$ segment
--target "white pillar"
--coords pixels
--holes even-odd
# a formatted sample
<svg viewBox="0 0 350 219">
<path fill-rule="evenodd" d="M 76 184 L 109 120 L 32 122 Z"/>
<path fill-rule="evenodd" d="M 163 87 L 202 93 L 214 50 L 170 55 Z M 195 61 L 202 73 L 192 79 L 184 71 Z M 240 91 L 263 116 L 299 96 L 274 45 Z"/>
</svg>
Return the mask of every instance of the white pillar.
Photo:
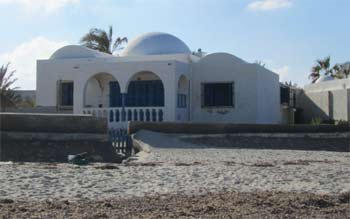
<svg viewBox="0 0 350 219">
<path fill-rule="evenodd" d="M 83 81 L 75 80 L 74 83 L 73 106 L 73 113 L 76 114 L 81 114 L 83 113 L 84 101 L 84 84 L 81 82 Z"/>
<path fill-rule="evenodd" d="M 162 79 L 162 81 L 164 88 L 164 107 L 163 116 L 164 121 L 175 121 L 176 119 L 176 105 L 177 87 L 177 83 L 176 76 L 173 72 L 173 74 L 167 74 L 166 79 Z"/>
</svg>

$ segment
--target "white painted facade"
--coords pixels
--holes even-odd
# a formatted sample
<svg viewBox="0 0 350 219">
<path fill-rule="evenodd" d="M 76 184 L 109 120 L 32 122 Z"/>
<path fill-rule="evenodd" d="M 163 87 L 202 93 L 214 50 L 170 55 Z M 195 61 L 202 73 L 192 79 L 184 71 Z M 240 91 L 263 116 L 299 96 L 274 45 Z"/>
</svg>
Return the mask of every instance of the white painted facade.
<svg viewBox="0 0 350 219">
<path fill-rule="evenodd" d="M 120 117 L 123 112 L 126 120 L 140 120 L 140 115 L 149 112 L 150 117 L 147 121 L 204 122 L 245 123 L 280 123 L 280 91 L 278 75 L 257 64 L 250 64 L 232 55 L 225 53 L 214 53 L 201 58 L 191 55 L 190 49 L 179 39 L 171 35 L 162 33 L 150 33 L 137 38 L 129 44 L 120 56 L 114 56 L 102 53 L 80 46 L 66 46 L 56 51 L 49 60 L 37 60 L 37 105 L 47 107 L 60 107 L 60 94 L 59 83 L 73 82 L 74 89 L 72 110 L 74 114 L 91 113 L 97 116 L 114 117 L 109 120 L 111 126 L 125 126 L 126 121 L 115 121 L 117 113 Z M 148 80 L 155 81 L 160 80 L 163 86 L 164 94 L 164 103 L 160 106 L 129 106 L 125 103 L 130 83 L 134 83 Z M 208 83 L 233 83 L 232 106 L 213 106 L 207 107 L 203 105 L 203 86 Z M 111 97 L 109 85 L 110 81 L 117 81 L 122 95 L 122 105 L 117 107 L 111 107 Z M 179 107 L 179 96 L 185 97 Z"/>
</svg>

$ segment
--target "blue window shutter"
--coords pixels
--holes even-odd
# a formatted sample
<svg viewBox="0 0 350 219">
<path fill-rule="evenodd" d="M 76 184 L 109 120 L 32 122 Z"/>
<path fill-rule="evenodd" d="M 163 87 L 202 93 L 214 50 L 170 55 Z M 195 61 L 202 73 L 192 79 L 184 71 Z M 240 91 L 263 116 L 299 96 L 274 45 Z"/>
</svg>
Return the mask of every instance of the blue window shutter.
<svg viewBox="0 0 350 219">
<path fill-rule="evenodd" d="M 147 81 L 134 81 L 130 82 L 128 89 L 127 102 L 128 106 L 163 106 L 164 104 L 164 91 L 162 83 L 160 80 L 149 80 Z"/>
<path fill-rule="evenodd" d="M 109 84 L 110 89 L 109 102 L 110 107 L 120 107 L 121 105 L 121 99 L 119 83 L 116 81 L 111 81 Z"/>
</svg>

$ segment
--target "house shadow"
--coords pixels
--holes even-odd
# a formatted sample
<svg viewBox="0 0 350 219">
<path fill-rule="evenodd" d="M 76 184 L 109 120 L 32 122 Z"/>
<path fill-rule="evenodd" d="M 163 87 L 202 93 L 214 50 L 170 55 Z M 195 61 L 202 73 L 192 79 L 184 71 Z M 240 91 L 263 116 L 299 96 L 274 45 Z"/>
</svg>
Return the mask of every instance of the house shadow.
<svg viewBox="0 0 350 219">
<path fill-rule="evenodd" d="M 312 123 L 313 120 L 318 120 L 323 123 L 329 123 L 333 124 L 335 119 L 335 115 L 344 110 L 339 108 L 340 106 L 335 103 L 335 99 L 340 100 L 338 99 L 343 99 L 342 94 L 338 94 L 331 91 L 327 91 L 310 93 L 306 93 L 302 90 L 297 96 L 297 109 L 295 118 L 295 122 L 300 124 L 301 123 Z"/>
</svg>

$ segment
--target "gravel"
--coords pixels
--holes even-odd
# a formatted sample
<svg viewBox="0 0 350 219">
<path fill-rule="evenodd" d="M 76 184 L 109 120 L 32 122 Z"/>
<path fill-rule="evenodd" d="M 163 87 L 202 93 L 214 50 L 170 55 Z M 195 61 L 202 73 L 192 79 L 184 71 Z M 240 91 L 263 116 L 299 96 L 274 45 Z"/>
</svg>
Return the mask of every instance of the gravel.
<svg viewBox="0 0 350 219">
<path fill-rule="evenodd" d="M 327 195 L 318 195 L 306 193 L 291 193 L 271 192 L 245 193 L 227 192 L 225 193 L 208 193 L 204 195 L 167 195 L 137 198 L 117 200 L 113 199 L 96 201 L 88 200 L 74 201 L 66 200 L 26 201 L 20 201 L 12 202 L 0 200 L 0 218 L 53 218 L 72 218 L 76 219 L 81 218 L 87 219 L 104 218 L 145 218 L 147 219 L 160 218 L 264 218 L 268 219 L 273 218 L 318 218 L 316 219 L 329 218 L 346 219 L 350 217 L 349 203 L 350 199 L 349 193 L 331 196 Z"/>
</svg>

